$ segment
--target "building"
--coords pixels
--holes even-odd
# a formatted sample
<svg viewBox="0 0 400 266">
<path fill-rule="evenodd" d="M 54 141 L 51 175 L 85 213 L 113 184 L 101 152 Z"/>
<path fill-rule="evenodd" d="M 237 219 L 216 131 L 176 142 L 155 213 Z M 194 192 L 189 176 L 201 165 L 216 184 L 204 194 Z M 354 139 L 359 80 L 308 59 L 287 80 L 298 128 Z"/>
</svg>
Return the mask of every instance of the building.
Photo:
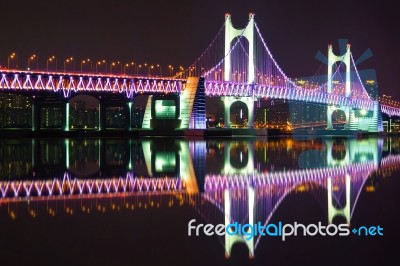
<svg viewBox="0 0 400 266">
<path fill-rule="evenodd" d="M 6 93 L 0 93 L 0 128 L 30 128 L 32 124 L 31 122 L 32 116 L 32 100 L 28 97 L 22 95 L 18 95 Z"/>
<path fill-rule="evenodd" d="M 44 107 L 40 109 L 40 115 L 41 119 L 40 120 L 41 128 L 61 128 L 63 124 L 63 116 L 61 108 L 57 107 Z"/>
<path fill-rule="evenodd" d="M 121 106 L 122 107 L 117 106 L 119 107 L 107 107 L 106 110 L 105 117 L 105 121 L 106 127 L 113 128 L 123 128 L 126 126 L 127 120 L 126 114 L 126 110 L 125 108 Z"/>
<path fill-rule="evenodd" d="M 266 127 L 279 128 L 286 127 L 289 121 L 289 115 L 288 102 L 281 100 L 276 100 L 267 99 L 269 100 L 264 100 L 254 108 L 254 119 L 255 127 L 262 127 L 260 128 Z"/>
<path fill-rule="evenodd" d="M 290 116 L 290 120 L 293 125 L 297 125 L 301 126 L 302 125 L 311 124 L 326 123 L 327 119 L 327 110 L 326 106 L 317 104 L 306 103 L 298 102 L 290 102 L 289 104 Z"/>
</svg>

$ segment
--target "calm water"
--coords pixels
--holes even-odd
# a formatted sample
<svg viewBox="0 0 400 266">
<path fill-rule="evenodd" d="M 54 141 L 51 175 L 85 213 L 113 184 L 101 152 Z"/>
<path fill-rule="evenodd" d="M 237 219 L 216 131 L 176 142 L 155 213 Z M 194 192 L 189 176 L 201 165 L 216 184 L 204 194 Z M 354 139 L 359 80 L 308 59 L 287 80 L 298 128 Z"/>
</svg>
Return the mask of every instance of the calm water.
<svg viewBox="0 0 400 266">
<path fill-rule="evenodd" d="M 0 265 L 388 265 L 391 259 L 398 260 L 394 250 L 399 236 L 397 224 L 400 153 L 399 138 L 380 138 L 350 139 L 343 138 L 303 139 L 281 138 L 254 139 L 178 140 L 161 138 L 140 140 L 94 139 L 70 139 L 48 140 L 40 139 L 0 140 Z M 196 219 L 195 225 L 200 223 L 223 224 L 233 222 L 271 224 L 286 223 L 319 224 L 350 224 L 350 229 L 366 226 L 383 226 L 383 236 L 357 236 L 352 233 L 348 236 L 292 236 L 283 241 L 280 237 L 256 236 L 247 242 L 238 236 L 207 236 L 201 231 L 200 236 L 188 236 L 188 221 Z"/>
</svg>

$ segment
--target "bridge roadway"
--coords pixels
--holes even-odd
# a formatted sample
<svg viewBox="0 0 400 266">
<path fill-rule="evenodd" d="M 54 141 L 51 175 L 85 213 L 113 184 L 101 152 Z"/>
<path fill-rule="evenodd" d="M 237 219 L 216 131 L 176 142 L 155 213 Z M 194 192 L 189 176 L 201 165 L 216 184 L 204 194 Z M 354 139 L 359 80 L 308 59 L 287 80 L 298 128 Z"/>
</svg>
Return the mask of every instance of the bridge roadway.
<svg viewBox="0 0 400 266">
<path fill-rule="evenodd" d="M 185 80 L 166 77 L 154 77 L 119 75 L 67 72 L 21 71 L 23 70 L 8 70 L 0 69 L 0 90 L 17 90 L 17 92 L 25 92 L 34 93 L 47 92 L 62 93 L 65 98 L 70 98 L 73 93 L 83 93 L 91 95 L 101 93 L 114 93 L 125 94 L 127 98 L 132 98 L 136 94 L 158 94 L 179 93 L 183 89 Z"/>
<path fill-rule="evenodd" d="M 0 69 L 0 90 L 21 93 L 28 93 L 33 94 L 37 93 L 50 92 L 62 94 L 64 98 L 69 98 L 76 94 L 85 94 L 92 95 L 107 94 L 111 93 L 116 94 L 125 94 L 127 98 L 132 98 L 136 95 L 145 94 L 151 95 L 160 94 L 180 94 L 185 88 L 186 80 L 167 77 L 163 77 L 116 75 L 68 72 L 55 72 L 12 70 Z M 280 99 L 292 101 L 297 101 L 330 105 L 345 106 L 367 110 L 373 110 L 375 101 L 370 100 L 353 98 L 342 95 L 330 94 L 315 90 L 303 90 L 296 88 L 270 86 L 258 84 L 249 84 L 229 82 L 219 82 L 206 80 L 204 85 L 206 96 L 213 97 L 221 97 L 225 96 L 263 98 Z M 381 111 L 391 116 L 400 116 L 400 108 L 391 106 L 386 104 L 381 104 Z"/>
</svg>

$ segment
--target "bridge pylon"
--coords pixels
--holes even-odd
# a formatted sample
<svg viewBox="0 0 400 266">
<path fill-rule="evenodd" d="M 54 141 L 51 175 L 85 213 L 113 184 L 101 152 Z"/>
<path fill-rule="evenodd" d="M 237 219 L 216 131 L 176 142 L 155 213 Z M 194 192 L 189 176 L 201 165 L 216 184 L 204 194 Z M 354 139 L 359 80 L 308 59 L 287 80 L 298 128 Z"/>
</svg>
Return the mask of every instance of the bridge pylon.
<svg viewBox="0 0 400 266">
<path fill-rule="evenodd" d="M 335 207 L 333 203 L 333 198 L 334 198 L 333 194 L 335 189 L 334 188 L 332 183 L 332 179 L 330 176 L 327 180 L 327 184 L 328 204 L 328 223 L 332 223 L 334 218 L 337 216 L 342 216 L 345 220 L 347 224 L 350 224 L 351 214 L 350 209 L 351 201 L 350 203 L 351 197 L 350 199 L 351 193 L 351 184 L 350 177 L 347 173 L 345 179 L 345 203 L 343 207 L 341 208 Z"/>
<path fill-rule="evenodd" d="M 228 259 L 231 255 L 232 248 L 235 243 L 241 242 L 245 243 L 249 250 L 249 257 L 252 258 L 254 257 L 254 237 L 251 237 L 251 239 L 246 239 L 246 236 L 236 234 L 232 235 L 227 233 L 225 235 L 225 255 Z M 225 223 L 225 227 L 226 227 L 233 222 L 231 218 L 231 208 L 232 192 L 228 189 L 224 189 L 224 205 Z M 247 223 L 254 226 L 254 219 L 255 197 L 255 193 L 254 188 L 248 186 L 247 190 L 248 202 L 248 219 Z M 251 231 L 246 231 L 249 233 Z"/>
<path fill-rule="evenodd" d="M 231 48 L 231 43 L 234 38 L 241 36 L 245 37 L 249 41 L 248 62 L 248 67 L 247 80 L 248 84 L 253 84 L 255 77 L 255 69 L 254 60 L 255 56 L 254 51 L 254 14 L 250 13 L 249 16 L 249 21 L 245 29 L 238 29 L 234 28 L 232 23 L 230 14 L 225 14 L 225 46 L 224 55 L 227 55 L 224 61 L 224 81 L 231 81 L 231 56 L 230 52 Z"/>
<path fill-rule="evenodd" d="M 231 43 L 234 38 L 239 37 L 243 37 L 247 39 L 249 43 L 247 74 L 247 84 L 254 84 L 255 80 L 255 67 L 254 58 L 256 58 L 255 50 L 254 37 L 255 28 L 254 25 L 254 14 L 250 12 L 249 17 L 249 21 L 245 29 L 238 29 L 234 28 L 232 23 L 230 14 L 225 14 L 225 46 L 224 55 L 226 55 L 224 62 L 224 81 L 232 81 L 231 60 Z M 224 105 L 224 123 L 225 127 L 231 127 L 230 116 L 230 107 L 234 102 L 239 101 L 245 103 L 248 109 L 248 127 L 252 127 L 254 120 L 253 116 L 254 110 L 254 105 L 255 97 L 240 97 L 226 96 L 222 98 Z"/>
<path fill-rule="evenodd" d="M 345 54 L 340 56 L 335 55 L 332 50 L 332 45 L 328 45 L 328 65 L 327 88 L 327 93 L 330 94 L 332 93 L 333 75 L 332 70 L 333 66 L 336 62 L 340 62 L 344 63 L 346 67 L 345 84 L 345 97 L 350 97 L 351 93 L 351 80 L 350 71 L 351 67 L 350 62 L 350 57 L 351 53 L 350 48 L 350 44 L 348 44 Z M 345 128 L 348 129 L 350 122 L 350 107 L 344 106 L 340 106 L 328 105 L 327 112 L 327 129 L 333 129 L 332 120 L 332 115 L 334 111 L 339 110 L 344 111 L 346 118 L 346 124 Z"/>
<path fill-rule="evenodd" d="M 361 130 L 371 132 L 383 132 L 381 109 L 378 101 L 374 101 L 370 99 L 373 103 L 372 109 L 362 110 L 348 106 L 332 105 L 333 104 L 327 106 L 327 129 L 333 129 L 332 120 L 332 114 L 337 110 L 343 111 L 346 117 L 345 129 L 352 130 Z M 348 44 L 345 53 L 339 56 L 335 55 L 332 50 L 332 45 L 328 45 L 328 64 L 327 87 L 327 93 L 332 94 L 332 86 L 334 82 L 332 68 L 336 62 L 342 62 L 345 66 L 345 89 L 344 96 L 347 98 L 352 98 L 351 89 L 352 84 L 351 77 L 351 55 L 350 44 Z"/>
</svg>

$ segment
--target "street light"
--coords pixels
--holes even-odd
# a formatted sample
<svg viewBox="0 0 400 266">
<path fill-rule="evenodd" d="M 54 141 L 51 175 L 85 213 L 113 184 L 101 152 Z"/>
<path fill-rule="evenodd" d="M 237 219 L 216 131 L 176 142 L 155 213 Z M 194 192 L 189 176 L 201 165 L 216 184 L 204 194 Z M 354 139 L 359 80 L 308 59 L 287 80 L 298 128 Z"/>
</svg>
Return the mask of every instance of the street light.
<svg viewBox="0 0 400 266">
<path fill-rule="evenodd" d="M 16 53 L 14 51 L 12 54 L 8 56 L 8 70 L 10 67 L 10 59 L 13 60 L 15 58 L 17 62 L 16 63 L 15 69 L 16 68 L 18 68 L 18 57 Z"/>
<path fill-rule="evenodd" d="M 184 75 L 184 70 L 183 66 L 179 66 L 179 70 L 178 74 L 182 76 L 180 77 L 184 77 L 183 73 Z M 190 73 L 190 71 L 188 72 Z M 190 74 L 188 75 L 190 76 Z"/>
<path fill-rule="evenodd" d="M 96 73 L 97 73 L 98 66 L 101 66 L 103 63 L 105 66 L 105 71 L 107 74 L 107 67 L 106 60 L 101 60 L 103 61 L 97 61 L 95 69 Z"/>
<path fill-rule="evenodd" d="M 156 65 L 159 70 L 159 76 L 162 76 L 162 69 L 160 65 L 161 64 L 158 64 Z"/>
<path fill-rule="evenodd" d="M 89 63 L 88 64 L 90 63 L 90 71 L 92 71 L 92 61 L 88 58 L 89 59 L 82 60 L 80 65 L 81 69 L 81 72 L 82 74 L 83 64 Z"/>
<path fill-rule="evenodd" d="M 174 68 L 172 65 L 168 65 L 170 76 L 172 77 L 173 72 Z"/>
<path fill-rule="evenodd" d="M 52 55 L 54 56 L 52 56 L 46 60 L 46 67 L 48 72 L 48 68 L 49 62 L 51 62 L 55 61 L 55 69 L 57 72 L 57 60 L 56 56 Z"/>
<path fill-rule="evenodd" d="M 66 64 L 72 62 L 74 62 L 74 58 L 73 57 L 69 57 L 71 58 L 66 58 L 68 59 L 64 60 L 64 73 L 66 70 Z M 75 66 L 74 69 L 75 71 Z"/>
<path fill-rule="evenodd" d="M 126 74 L 126 68 L 130 68 L 128 67 L 132 66 L 133 72 L 132 70 L 132 74 L 135 74 L 135 63 L 133 62 L 129 62 L 131 63 L 126 63 L 123 67 L 123 73 Z"/>
<path fill-rule="evenodd" d="M 37 67 L 38 70 L 38 56 L 35 54 L 34 54 L 28 58 L 27 66 L 28 65 L 27 67 L 29 71 L 30 65 L 30 61 L 32 61 L 36 59 Z"/>
<path fill-rule="evenodd" d="M 151 76 L 151 70 L 154 69 L 154 65 L 149 66 L 151 65 L 149 65 L 148 71 L 148 75 Z"/>
<path fill-rule="evenodd" d="M 112 70 L 113 66 L 121 65 L 121 72 L 122 74 L 122 64 L 120 62 L 120 61 L 116 62 L 112 62 L 110 65 L 110 72 L 112 75 Z"/>
<path fill-rule="evenodd" d="M 141 71 L 142 65 L 138 65 L 137 71 L 137 75 L 140 75 Z M 140 68 L 140 72 L 139 70 Z"/>
</svg>

